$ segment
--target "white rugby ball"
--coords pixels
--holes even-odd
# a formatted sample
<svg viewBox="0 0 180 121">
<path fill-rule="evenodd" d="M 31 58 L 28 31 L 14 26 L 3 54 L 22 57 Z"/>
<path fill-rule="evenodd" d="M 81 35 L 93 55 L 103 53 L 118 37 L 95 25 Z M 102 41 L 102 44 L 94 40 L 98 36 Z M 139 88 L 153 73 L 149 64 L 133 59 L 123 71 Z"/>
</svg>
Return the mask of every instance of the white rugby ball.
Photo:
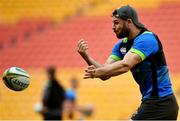
<svg viewBox="0 0 180 121">
<path fill-rule="evenodd" d="M 28 73 L 24 70 L 20 68 L 16 67 L 13 67 L 6 69 L 4 73 L 3 74 L 3 81 L 8 88 L 15 91 L 21 91 L 25 89 L 29 86 L 30 81 L 30 77 Z"/>
</svg>

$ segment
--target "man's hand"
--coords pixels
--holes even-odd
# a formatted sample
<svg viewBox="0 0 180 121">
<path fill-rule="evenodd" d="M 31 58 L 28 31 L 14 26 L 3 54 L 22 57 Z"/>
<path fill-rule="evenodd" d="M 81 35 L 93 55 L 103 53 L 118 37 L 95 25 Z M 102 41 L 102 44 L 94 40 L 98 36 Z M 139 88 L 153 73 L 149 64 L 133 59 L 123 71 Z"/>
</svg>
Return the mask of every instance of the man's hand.
<svg viewBox="0 0 180 121">
<path fill-rule="evenodd" d="M 97 68 L 93 65 L 89 66 L 88 67 L 85 71 L 84 79 L 93 78 L 107 78 L 105 69 L 103 67 Z"/>
<path fill-rule="evenodd" d="M 76 49 L 77 51 L 86 62 L 88 65 L 94 65 L 96 67 L 102 67 L 102 65 L 92 58 L 88 53 L 88 45 L 87 41 L 84 41 L 84 39 L 80 39 L 78 42 L 77 47 L 76 45 Z"/>
<path fill-rule="evenodd" d="M 77 51 L 80 55 L 85 56 L 89 55 L 88 54 L 88 45 L 87 41 L 83 40 L 85 39 L 80 39 L 78 42 L 77 47 Z"/>
<path fill-rule="evenodd" d="M 96 72 L 96 67 L 93 65 L 89 66 L 88 67 L 85 71 L 84 79 L 93 78 L 95 78 Z"/>
</svg>

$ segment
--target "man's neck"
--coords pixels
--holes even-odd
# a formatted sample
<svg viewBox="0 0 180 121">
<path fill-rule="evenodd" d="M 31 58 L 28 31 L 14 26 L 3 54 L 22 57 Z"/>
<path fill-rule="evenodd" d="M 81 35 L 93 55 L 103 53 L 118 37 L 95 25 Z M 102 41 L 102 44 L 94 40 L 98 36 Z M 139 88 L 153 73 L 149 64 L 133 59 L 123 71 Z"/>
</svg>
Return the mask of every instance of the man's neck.
<svg viewBox="0 0 180 121">
<path fill-rule="evenodd" d="M 134 39 L 141 31 L 141 29 L 137 28 L 135 28 L 131 30 L 129 36 L 128 35 L 128 40 Z"/>
</svg>

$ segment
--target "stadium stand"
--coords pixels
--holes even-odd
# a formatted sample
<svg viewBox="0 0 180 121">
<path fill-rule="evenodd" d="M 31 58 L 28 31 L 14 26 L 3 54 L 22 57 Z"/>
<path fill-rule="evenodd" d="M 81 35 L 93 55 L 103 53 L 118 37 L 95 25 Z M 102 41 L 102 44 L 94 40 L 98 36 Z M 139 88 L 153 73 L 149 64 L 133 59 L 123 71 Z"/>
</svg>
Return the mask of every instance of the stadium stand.
<svg viewBox="0 0 180 121">
<path fill-rule="evenodd" d="M 31 35 L 34 35 L 39 34 L 43 31 L 47 29 L 48 29 L 53 26 L 53 24 L 52 20 L 43 18 L 39 19 L 41 20 L 35 19 L 36 20 L 28 19 L 23 19 L 16 24 L 4 24 L 0 25 L 0 39 L 1 51 L 7 48 L 8 49 L 12 47 L 13 47 L 19 43 L 19 42 L 28 40 Z"/>
<path fill-rule="evenodd" d="M 111 19 L 110 15 L 112 9 L 117 7 L 122 4 L 125 4 L 125 1 L 113 0 L 106 0 L 106 2 L 103 0 L 72 0 L 70 5 L 69 1 L 63 0 L 62 1 L 56 0 L 52 2 L 48 0 L 30 0 L 26 3 L 21 0 L 17 0 L 16 2 L 8 3 L 5 1 L 0 2 L 0 6 L 6 14 L 2 14 L 2 18 L 0 28 L 0 72 L 11 66 L 18 66 L 27 69 L 32 76 L 30 87 L 26 90 L 20 93 L 14 92 L 6 88 L 2 81 L 0 83 L 0 111 L 1 109 L 0 118 L 1 120 L 6 119 L 41 119 L 40 115 L 34 113 L 33 108 L 34 103 L 40 100 L 41 89 L 42 89 L 44 83 L 45 77 L 43 69 L 44 68 L 50 65 L 55 65 L 60 68 L 58 77 L 59 76 L 65 86 L 68 86 L 67 81 L 71 75 L 75 75 L 81 79 L 84 71 L 80 68 L 85 66 L 85 64 L 75 50 L 75 46 L 78 39 L 83 38 L 87 39 L 89 43 L 90 52 L 96 59 L 102 63 L 104 62 L 110 53 L 112 47 L 117 40 L 111 29 Z M 129 74 L 114 78 L 108 82 L 102 82 L 99 80 L 82 80 L 81 84 L 80 88 L 78 91 L 80 105 L 90 102 L 95 105 L 95 115 L 90 119 L 104 119 L 108 120 L 127 119 L 131 116 L 132 112 L 137 108 L 140 97 L 137 86 Z M 140 20 L 151 30 L 158 34 L 164 46 L 165 52 L 170 70 L 173 74 L 172 79 L 177 96 L 180 86 L 178 73 L 180 72 L 179 49 L 179 42 L 180 34 L 176 34 L 180 32 L 180 16 L 174 13 L 180 13 L 180 3 L 176 0 L 171 1 L 165 0 L 147 0 L 146 4 L 140 0 L 136 0 L 136 4 L 131 2 L 132 5 L 137 7 L 140 15 Z M 131 0 L 126 0 L 127 4 Z M 10 12 L 14 15 L 9 16 Z M 11 43 L 16 43 L 15 45 L 11 45 Z M 56 23 L 60 21 L 60 25 Z M 25 6 L 22 7 L 22 2 Z M 113 111 L 109 111 L 110 108 Z"/>
<path fill-rule="evenodd" d="M 73 18 L 54 28 L 49 29 L 45 33 L 41 34 L 33 34 L 27 43 L 27 41 L 22 41 L 18 44 L 16 48 L 10 48 L 1 53 L 0 54 L 2 58 L 2 62 L 5 67 L 14 65 L 29 67 L 45 67 L 49 65 L 49 64 L 53 64 L 59 67 L 78 67 L 83 65 L 84 62 L 77 60 L 81 58 L 76 54 L 75 47 L 77 40 L 81 38 L 86 38 L 89 42 L 90 46 L 94 47 L 92 51 L 93 56 L 99 60 L 100 62 L 104 62 L 110 53 L 110 49 L 117 40 L 111 30 L 111 22 L 110 17 L 78 17 Z M 178 44 L 179 42 L 177 38 L 180 38 L 180 36 L 175 32 L 180 32 L 179 27 L 174 28 L 174 22 L 178 27 L 179 23 L 177 21 L 180 17 L 171 13 L 180 11 L 179 3 L 175 5 L 170 3 L 162 6 L 156 11 L 151 11 L 145 10 L 140 12 L 141 19 L 148 28 L 158 34 L 164 45 L 168 62 L 171 70 L 175 72 L 180 71 L 180 63 L 174 58 L 178 56 L 178 53 L 173 52 L 179 50 Z M 23 21 L 18 28 L 23 31 L 28 31 L 25 29 L 33 29 L 33 25 L 28 23 L 30 27 L 23 26 Z M 98 57 L 99 53 L 101 53 L 101 57 Z M 166 13 L 165 17 L 162 13 Z M 26 22 L 24 22 L 24 25 L 26 25 Z M 16 56 L 20 54 L 22 56 Z M 32 56 L 36 54 L 36 57 Z M 165 18 L 171 18 L 169 19 Z M 166 26 L 166 28 L 163 27 Z M 16 62 L 13 61 L 16 60 Z"/>
</svg>

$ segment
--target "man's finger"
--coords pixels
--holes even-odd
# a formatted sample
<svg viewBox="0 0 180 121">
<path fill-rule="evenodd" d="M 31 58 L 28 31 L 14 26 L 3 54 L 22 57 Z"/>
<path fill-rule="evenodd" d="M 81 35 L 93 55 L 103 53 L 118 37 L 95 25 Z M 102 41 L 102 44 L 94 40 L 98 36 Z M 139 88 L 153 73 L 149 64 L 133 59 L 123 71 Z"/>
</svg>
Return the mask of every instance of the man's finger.
<svg viewBox="0 0 180 121">
<path fill-rule="evenodd" d="M 79 47 L 79 48 L 81 51 L 84 46 L 88 46 L 87 45 L 84 41 L 80 43 L 78 47 Z"/>
<path fill-rule="evenodd" d="M 83 51 L 84 50 L 86 49 L 83 49 L 88 47 L 88 45 L 83 43 L 83 45 L 82 43 L 79 47 L 79 50 Z"/>
<path fill-rule="evenodd" d="M 86 68 L 89 70 L 95 69 L 97 68 L 93 65 L 89 66 Z"/>
<path fill-rule="evenodd" d="M 95 69 L 91 70 L 87 69 L 84 71 L 87 73 L 93 74 L 94 76 L 95 73 Z"/>
<path fill-rule="evenodd" d="M 84 76 L 83 79 L 89 79 L 91 77 L 88 77 Z"/>
<path fill-rule="evenodd" d="M 79 49 L 79 47 L 84 40 L 85 39 L 80 39 L 78 42 L 77 46 Z"/>
<path fill-rule="evenodd" d="M 83 79 L 86 79 L 93 78 L 95 77 L 89 76 L 84 75 Z"/>
<path fill-rule="evenodd" d="M 82 51 L 84 51 L 89 50 L 87 49 L 89 48 L 84 46 L 82 49 Z"/>
<path fill-rule="evenodd" d="M 85 40 L 82 38 L 78 41 L 78 44 L 82 42 L 83 41 Z"/>
</svg>

